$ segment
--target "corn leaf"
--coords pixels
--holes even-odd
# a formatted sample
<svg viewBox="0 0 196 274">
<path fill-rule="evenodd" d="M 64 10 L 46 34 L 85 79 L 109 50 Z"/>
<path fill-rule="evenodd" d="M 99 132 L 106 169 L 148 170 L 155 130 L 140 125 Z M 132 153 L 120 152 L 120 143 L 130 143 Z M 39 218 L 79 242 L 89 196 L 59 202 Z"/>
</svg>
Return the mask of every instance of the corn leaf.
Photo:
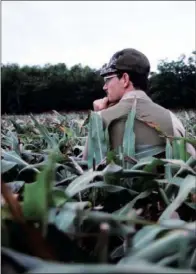
<svg viewBox="0 0 196 274">
<path fill-rule="evenodd" d="M 103 127 L 103 123 L 101 117 L 98 113 L 94 112 L 91 112 L 89 123 L 89 127 L 88 144 L 88 167 L 91 168 L 92 168 L 93 164 L 93 159 L 95 159 L 96 164 L 98 164 L 106 157 L 107 151 L 107 140 L 105 135 L 105 131 Z"/>
<path fill-rule="evenodd" d="M 182 203 L 184 203 L 185 202 L 188 195 L 195 186 L 196 182 L 196 177 L 192 175 L 187 175 L 187 176 L 181 184 L 179 190 L 177 197 L 174 200 L 165 210 L 162 214 L 159 219 L 160 221 L 164 219 L 169 219 L 174 211 L 180 207 Z"/>
<path fill-rule="evenodd" d="M 123 154 L 128 156 L 131 157 L 131 156 L 134 157 L 135 155 L 135 137 L 134 128 L 134 124 L 136 113 L 136 106 L 137 100 L 135 96 L 132 108 L 129 114 L 128 115 L 127 120 L 125 124 L 125 127 L 123 141 Z M 126 168 L 130 167 L 129 166 L 129 163 L 126 163 Z"/>
</svg>

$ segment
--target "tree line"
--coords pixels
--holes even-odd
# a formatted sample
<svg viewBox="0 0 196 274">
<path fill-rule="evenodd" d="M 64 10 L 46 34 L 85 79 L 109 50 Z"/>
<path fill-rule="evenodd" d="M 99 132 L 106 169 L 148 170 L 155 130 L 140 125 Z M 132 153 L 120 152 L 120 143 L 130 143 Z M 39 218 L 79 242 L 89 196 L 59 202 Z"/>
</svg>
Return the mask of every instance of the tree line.
<svg viewBox="0 0 196 274">
<path fill-rule="evenodd" d="M 92 104 L 94 100 L 105 96 L 103 89 L 103 80 L 99 75 L 95 69 L 79 64 L 73 66 L 69 69 L 63 62 L 55 65 L 47 64 L 43 67 L 39 66 L 20 66 L 17 64 L 3 64 L 1 68 L 1 96 L 2 100 L 1 109 L 1 114 L 25 114 L 30 112 L 35 113 L 40 113 L 53 110 L 61 111 L 82 110 L 87 110 L 92 109 Z M 149 78 L 149 87 L 147 93 L 154 101 L 167 108 L 174 109 L 191 109 L 196 108 L 196 61 L 195 63 L 196 52 L 193 52 L 188 58 L 183 54 L 175 61 L 168 61 L 164 60 L 159 63 L 157 67 L 157 72 L 152 72 Z"/>
</svg>

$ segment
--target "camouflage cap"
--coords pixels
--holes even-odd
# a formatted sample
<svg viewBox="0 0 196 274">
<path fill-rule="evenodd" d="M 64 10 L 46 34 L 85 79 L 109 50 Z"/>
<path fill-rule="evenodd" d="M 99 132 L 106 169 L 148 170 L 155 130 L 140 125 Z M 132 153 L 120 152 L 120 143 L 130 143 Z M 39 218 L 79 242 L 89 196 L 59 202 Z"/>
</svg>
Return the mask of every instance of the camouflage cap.
<svg viewBox="0 0 196 274">
<path fill-rule="evenodd" d="M 102 68 L 101 69 L 100 74 L 101 76 L 105 76 L 109 74 L 114 73 L 118 71 L 122 71 L 129 72 L 129 71 L 136 72 L 140 74 L 144 74 L 148 75 L 150 71 L 150 64 L 148 58 L 142 53 L 137 50 L 131 48 L 127 48 L 122 50 L 115 53 L 111 58 L 108 64 L 104 64 Z"/>
</svg>

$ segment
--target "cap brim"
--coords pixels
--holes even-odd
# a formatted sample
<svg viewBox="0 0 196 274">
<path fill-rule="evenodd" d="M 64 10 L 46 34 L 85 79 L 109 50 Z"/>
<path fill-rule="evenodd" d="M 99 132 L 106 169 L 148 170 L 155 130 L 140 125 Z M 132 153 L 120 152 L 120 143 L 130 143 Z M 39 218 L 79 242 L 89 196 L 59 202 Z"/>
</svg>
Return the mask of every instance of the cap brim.
<svg viewBox="0 0 196 274">
<path fill-rule="evenodd" d="M 100 74 L 100 76 L 105 77 L 103 76 L 109 75 L 116 72 L 118 70 L 111 68 L 103 68 L 105 69 L 101 69 Z"/>
</svg>

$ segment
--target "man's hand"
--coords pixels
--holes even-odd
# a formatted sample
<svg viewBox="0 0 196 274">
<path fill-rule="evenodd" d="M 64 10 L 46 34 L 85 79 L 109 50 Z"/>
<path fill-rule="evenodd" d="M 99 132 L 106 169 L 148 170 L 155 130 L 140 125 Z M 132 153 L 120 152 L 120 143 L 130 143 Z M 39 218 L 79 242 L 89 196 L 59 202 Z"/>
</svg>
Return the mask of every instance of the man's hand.
<svg viewBox="0 0 196 274">
<path fill-rule="evenodd" d="M 94 101 L 93 104 L 94 111 L 99 111 L 107 108 L 108 107 L 108 103 L 109 103 L 108 97 L 104 97 L 103 99 L 99 99 Z"/>
</svg>

